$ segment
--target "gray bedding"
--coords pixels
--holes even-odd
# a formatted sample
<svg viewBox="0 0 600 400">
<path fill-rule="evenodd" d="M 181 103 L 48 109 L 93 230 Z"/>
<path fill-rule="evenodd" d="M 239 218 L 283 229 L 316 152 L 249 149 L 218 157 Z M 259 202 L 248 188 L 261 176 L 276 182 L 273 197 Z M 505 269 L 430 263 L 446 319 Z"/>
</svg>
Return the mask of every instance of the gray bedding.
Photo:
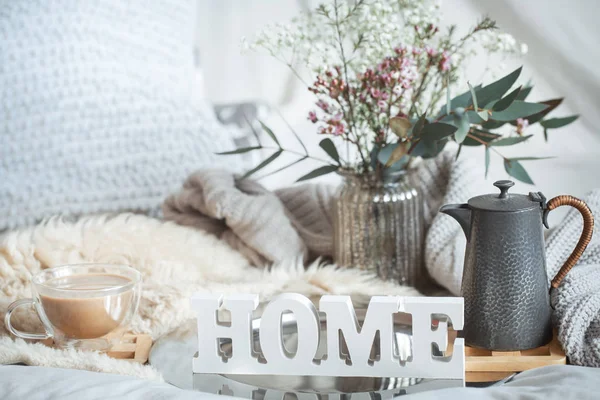
<svg viewBox="0 0 600 400">
<path fill-rule="evenodd" d="M 165 383 L 154 383 L 129 377 L 85 371 L 39 367 L 13 366 L 0 366 L 0 399 L 4 400 L 29 399 L 69 400 L 112 399 L 153 400 L 164 399 L 224 399 L 220 396 L 178 389 Z M 473 388 L 457 388 L 426 392 L 402 397 L 408 400 L 444 399 L 487 400 L 522 399 L 533 400 L 600 399 L 600 369 L 572 366 L 553 366 L 528 371 L 516 376 L 513 380 L 501 386 L 483 389 Z"/>
</svg>

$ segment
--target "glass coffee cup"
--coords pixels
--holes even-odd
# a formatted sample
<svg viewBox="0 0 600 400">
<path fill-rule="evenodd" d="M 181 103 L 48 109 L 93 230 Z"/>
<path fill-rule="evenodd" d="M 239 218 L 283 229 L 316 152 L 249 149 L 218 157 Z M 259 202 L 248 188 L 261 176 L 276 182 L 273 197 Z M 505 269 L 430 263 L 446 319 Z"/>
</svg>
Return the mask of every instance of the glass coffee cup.
<svg viewBox="0 0 600 400">
<path fill-rule="evenodd" d="M 80 264 L 54 267 L 39 272 L 31 278 L 32 298 L 18 300 L 9 305 L 5 318 L 6 329 L 14 335 L 24 339 L 45 339 L 52 338 L 55 346 L 63 348 L 72 348 L 106 351 L 119 342 L 129 325 L 138 308 L 141 290 L 141 273 L 130 266 L 107 264 Z M 23 306 L 33 306 L 44 327 L 44 333 L 36 333 L 24 332 L 13 327 L 11 323 L 11 316 L 16 309 Z"/>
</svg>

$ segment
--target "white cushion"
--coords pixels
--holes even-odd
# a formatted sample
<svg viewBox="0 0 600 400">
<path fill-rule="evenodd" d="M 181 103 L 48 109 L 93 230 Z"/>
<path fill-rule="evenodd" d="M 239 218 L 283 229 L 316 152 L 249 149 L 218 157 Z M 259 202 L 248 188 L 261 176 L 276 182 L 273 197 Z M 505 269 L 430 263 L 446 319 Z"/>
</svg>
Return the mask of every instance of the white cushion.
<svg viewBox="0 0 600 400">
<path fill-rule="evenodd" d="M 4 3 L 0 11 L 0 162 L 0 230 L 32 223 L 56 214 L 78 215 L 85 213 L 130 210 L 155 212 L 167 194 L 177 188 L 189 173 L 201 166 L 232 164 L 235 158 L 215 156 L 213 152 L 232 149 L 234 145 L 229 130 L 220 126 L 207 103 L 199 103 L 193 98 L 194 80 L 193 46 L 195 2 L 186 0 L 121 1 L 117 0 L 74 1 L 62 0 L 18 0 Z"/>
</svg>

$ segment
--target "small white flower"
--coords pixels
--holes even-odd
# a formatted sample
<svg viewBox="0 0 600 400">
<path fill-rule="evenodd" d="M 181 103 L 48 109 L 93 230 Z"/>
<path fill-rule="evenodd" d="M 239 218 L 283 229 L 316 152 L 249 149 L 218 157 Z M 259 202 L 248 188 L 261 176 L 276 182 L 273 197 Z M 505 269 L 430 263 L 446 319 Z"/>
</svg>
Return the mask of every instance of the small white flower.
<svg viewBox="0 0 600 400">
<path fill-rule="evenodd" d="M 528 45 L 525 43 L 521 43 L 520 46 L 520 51 L 521 55 L 526 55 L 528 52 Z"/>
</svg>

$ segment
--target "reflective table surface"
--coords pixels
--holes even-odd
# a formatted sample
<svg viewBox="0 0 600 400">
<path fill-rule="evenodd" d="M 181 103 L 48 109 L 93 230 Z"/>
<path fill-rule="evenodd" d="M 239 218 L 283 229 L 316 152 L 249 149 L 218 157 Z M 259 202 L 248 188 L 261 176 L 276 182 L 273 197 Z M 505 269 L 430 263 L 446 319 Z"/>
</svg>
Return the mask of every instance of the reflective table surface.
<svg viewBox="0 0 600 400">
<path fill-rule="evenodd" d="M 349 398 L 351 393 L 353 399 L 360 398 L 370 399 L 374 397 L 391 398 L 399 395 L 449 387 L 462 386 L 462 382 L 450 380 L 428 380 L 412 378 L 329 377 L 317 376 L 235 375 L 192 374 L 192 358 L 197 354 L 197 322 L 192 320 L 175 331 L 159 339 L 153 346 L 149 360 L 154 367 L 161 372 L 167 382 L 180 388 L 260 400 L 268 398 L 278 399 L 299 397 L 308 398 Z M 402 360 L 411 357 L 411 330 L 410 321 L 399 315 L 394 321 L 394 351 Z M 293 353 L 297 345 L 296 338 L 297 331 L 293 314 L 283 314 L 282 319 L 282 331 L 284 347 Z M 326 334 L 325 316 L 321 315 L 322 338 L 317 353 L 317 359 L 325 354 Z M 254 348 L 259 349 L 258 331 L 260 326 L 260 317 L 252 321 Z M 221 350 L 226 356 L 231 353 L 231 340 L 223 339 L 220 343 Z M 376 358 L 377 340 L 372 351 L 372 358 Z M 356 311 L 359 321 L 364 317 L 364 312 Z"/>
</svg>

